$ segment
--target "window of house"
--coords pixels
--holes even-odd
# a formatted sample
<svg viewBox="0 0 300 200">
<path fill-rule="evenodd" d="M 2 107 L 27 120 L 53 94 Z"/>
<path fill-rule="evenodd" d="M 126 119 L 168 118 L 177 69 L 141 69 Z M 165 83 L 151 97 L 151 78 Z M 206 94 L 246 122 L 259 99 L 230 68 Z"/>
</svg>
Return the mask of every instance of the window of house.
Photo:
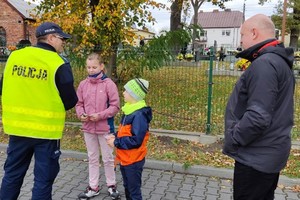
<svg viewBox="0 0 300 200">
<path fill-rule="evenodd" d="M 6 45 L 6 32 L 4 28 L 2 27 L 0 27 L 0 47 L 5 47 Z"/>
<path fill-rule="evenodd" d="M 206 37 L 207 35 L 207 31 L 203 30 L 205 31 L 200 31 L 200 36 L 202 37 Z"/>
<path fill-rule="evenodd" d="M 222 36 L 230 36 L 230 32 L 232 31 L 229 30 L 223 30 L 222 32 Z"/>
</svg>

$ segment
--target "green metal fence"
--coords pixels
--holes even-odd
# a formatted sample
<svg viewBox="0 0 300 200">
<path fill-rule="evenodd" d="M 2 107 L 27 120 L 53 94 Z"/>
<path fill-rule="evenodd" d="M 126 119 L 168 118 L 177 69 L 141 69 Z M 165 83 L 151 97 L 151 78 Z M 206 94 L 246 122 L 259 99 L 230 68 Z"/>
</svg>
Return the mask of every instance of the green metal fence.
<svg viewBox="0 0 300 200">
<path fill-rule="evenodd" d="M 147 103 L 152 107 L 154 117 L 150 128 L 169 130 L 175 130 L 206 133 L 214 135 L 219 134 L 223 134 L 224 128 L 224 113 L 226 104 L 229 96 L 236 82 L 242 73 L 234 65 L 237 59 L 232 55 L 228 55 L 224 61 L 217 61 L 214 56 L 210 56 L 211 60 L 208 59 L 196 61 L 177 60 L 169 63 L 157 70 L 149 71 L 145 71 L 142 78 L 149 80 L 150 84 L 149 92 L 146 98 Z M 294 134 L 298 134 L 299 128 L 299 103 L 295 100 L 295 123 Z M 78 77 L 84 78 L 86 73 L 84 68 L 73 68 L 76 79 L 76 86 L 78 83 Z M 118 83 L 120 95 L 122 98 L 123 87 L 124 83 Z M 69 120 L 76 120 L 73 110 L 68 117 Z M 299 87 L 297 83 L 295 99 L 299 99 Z M 117 123 L 121 114 L 116 115 L 116 121 Z"/>
<path fill-rule="evenodd" d="M 206 133 L 214 135 L 219 134 L 223 134 L 224 128 L 224 113 L 226 104 L 229 96 L 237 80 L 242 72 L 237 70 L 237 68 L 233 66 L 236 61 L 235 56 L 229 55 L 222 61 L 217 61 L 213 55 L 208 61 L 207 57 L 198 61 L 175 60 L 166 64 L 159 69 L 151 71 L 145 70 L 142 78 L 149 80 L 150 82 L 149 92 L 146 98 L 147 103 L 153 108 L 153 120 L 150 127 L 154 129 L 175 130 Z M 299 85 L 297 82 L 295 94 L 295 126 L 293 130 L 293 135 L 299 135 L 300 117 L 300 106 L 298 101 L 300 93 Z M 87 76 L 86 69 L 82 66 L 76 66 L 72 66 L 75 79 L 75 86 L 77 89 L 78 83 Z M 74 109 L 67 112 L 67 121 L 78 121 Z M 123 101 L 122 95 L 124 82 L 117 83 L 119 89 L 121 100 Z M 121 114 L 116 115 L 116 123 L 117 125 Z M 5 62 L 0 62 L 0 66 L 3 70 Z"/>
</svg>

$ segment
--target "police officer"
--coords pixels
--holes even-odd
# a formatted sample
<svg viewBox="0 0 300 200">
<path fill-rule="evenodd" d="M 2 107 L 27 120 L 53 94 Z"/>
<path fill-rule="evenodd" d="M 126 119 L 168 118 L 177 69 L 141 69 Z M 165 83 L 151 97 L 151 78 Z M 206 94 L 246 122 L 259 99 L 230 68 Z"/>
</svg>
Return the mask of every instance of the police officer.
<svg viewBox="0 0 300 200">
<path fill-rule="evenodd" d="M 36 28 L 37 45 L 33 47 L 27 47 L 12 52 L 6 64 L 2 81 L 2 117 L 4 133 L 9 135 L 9 142 L 7 150 L 7 158 L 4 167 L 5 172 L 2 181 L 0 196 L 0 200 L 15 200 L 18 198 L 25 174 L 30 164 L 33 154 L 35 159 L 34 166 L 34 182 L 32 192 L 32 200 L 51 200 L 52 186 L 55 179 L 59 171 L 60 143 L 64 127 L 66 110 L 70 109 L 76 105 L 78 99 L 73 84 L 74 80 L 69 61 L 58 54 L 64 50 L 64 44 L 71 36 L 63 32 L 61 28 L 57 24 L 50 22 L 45 22 Z"/>
</svg>

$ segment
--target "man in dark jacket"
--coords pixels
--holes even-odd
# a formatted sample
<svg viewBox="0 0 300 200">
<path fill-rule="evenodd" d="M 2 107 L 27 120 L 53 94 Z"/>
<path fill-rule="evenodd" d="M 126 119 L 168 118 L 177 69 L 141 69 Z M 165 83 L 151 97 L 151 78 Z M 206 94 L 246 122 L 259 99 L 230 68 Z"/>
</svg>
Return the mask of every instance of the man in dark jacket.
<svg viewBox="0 0 300 200">
<path fill-rule="evenodd" d="M 291 137 L 290 133 L 293 125 L 293 116 L 294 104 L 293 100 L 295 81 L 292 70 L 294 58 L 292 49 L 283 47 L 285 46 L 275 39 L 275 28 L 273 22 L 266 15 L 258 14 L 245 21 L 241 29 L 241 43 L 244 50 L 236 56 L 247 59 L 252 63 L 242 75 L 238 81 L 230 97 L 226 108 L 225 119 L 225 137 L 223 153 L 235 159 L 234 178 L 234 200 L 274 200 L 274 191 L 277 186 L 280 171 L 285 167 L 289 156 L 291 145 Z"/>
</svg>

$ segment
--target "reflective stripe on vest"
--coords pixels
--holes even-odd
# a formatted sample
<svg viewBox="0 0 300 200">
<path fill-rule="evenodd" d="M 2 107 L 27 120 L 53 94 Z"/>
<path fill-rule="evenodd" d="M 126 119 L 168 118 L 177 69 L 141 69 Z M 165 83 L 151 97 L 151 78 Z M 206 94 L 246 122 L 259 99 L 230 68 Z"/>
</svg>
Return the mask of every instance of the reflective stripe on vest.
<svg viewBox="0 0 300 200">
<path fill-rule="evenodd" d="M 4 74 L 2 96 L 2 116 L 4 132 L 7 134 L 12 135 L 45 139 L 61 139 L 65 120 L 65 111 L 63 103 L 61 99 L 55 83 L 55 74 L 59 66 L 63 65 L 64 61 L 56 52 L 53 52 L 35 47 L 27 47 L 20 50 L 14 51 L 10 56 L 5 67 Z"/>
</svg>

